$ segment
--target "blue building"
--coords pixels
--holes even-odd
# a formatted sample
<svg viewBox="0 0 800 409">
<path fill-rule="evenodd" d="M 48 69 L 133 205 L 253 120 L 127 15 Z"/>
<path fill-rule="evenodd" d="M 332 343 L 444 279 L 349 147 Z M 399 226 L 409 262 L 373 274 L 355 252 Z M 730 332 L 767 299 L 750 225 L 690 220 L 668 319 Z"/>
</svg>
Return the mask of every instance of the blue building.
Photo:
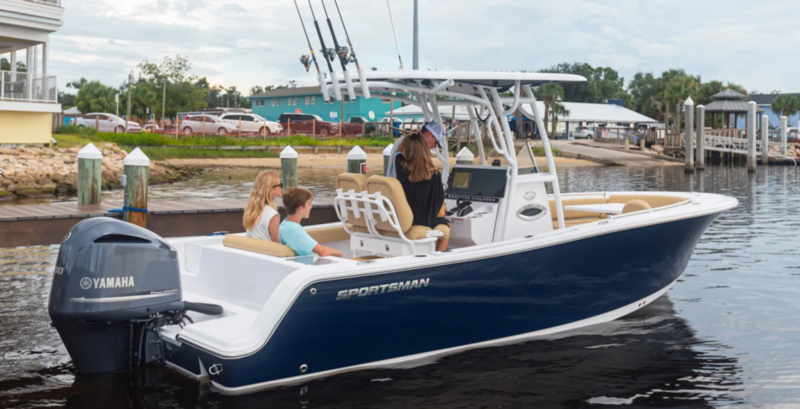
<svg viewBox="0 0 800 409">
<path fill-rule="evenodd" d="M 359 116 L 369 119 L 370 112 L 374 113 L 376 122 L 384 117 L 383 113 L 391 109 L 390 101 L 379 98 L 366 99 L 358 96 L 355 101 L 350 101 L 348 96 L 343 101 L 325 102 L 318 86 L 313 87 L 287 88 L 280 89 L 250 97 L 252 106 L 252 112 L 272 121 L 277 121 L 280 115 L 286 113 L 299 113 L 314 114 L 320 116 L 323 120 L 336 122 L 343 117 L 342 111 L 344 107 L 344 121 L 348 121 L 352 116 Z M 394 102 L 395 110 L 402 106 L 400 102 Z"/>
<path fill-rule="evenodd" d="M 758 95 L 749 95 L 744 101 L 755 101 L 759 109 L 759 116 L 766 115 L 769 117 L 769 124 L 771 128 L 780 128 L 781 124 L 780 115 L 772 111 L 771 105 L 779 96 L 784 95 L 798 96 L 799 94 L 762 94 Z M 800 114 L 796 114 L 788 117 L 788 127 L 800 127 Z M 746 125 L 746 118 L 740 117 L 737 122 L 737 126 L 742 129 L 744 129 Z M 761 110 L 765 111 L 762 114 Z"/>
</svg>

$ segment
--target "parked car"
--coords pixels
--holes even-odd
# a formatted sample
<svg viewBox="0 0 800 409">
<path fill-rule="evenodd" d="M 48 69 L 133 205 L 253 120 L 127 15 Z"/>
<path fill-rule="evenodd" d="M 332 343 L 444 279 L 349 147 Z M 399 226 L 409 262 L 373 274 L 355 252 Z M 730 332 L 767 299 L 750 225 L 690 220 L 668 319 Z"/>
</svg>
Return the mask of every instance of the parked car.
<svg viewBox="0 0 800 409">
<path fill-rule="evenodd" d="M 370 122 L 367 118 L 359 116 L 352 116 L 348 122 L 348 124 L 356 124 L 359 128 L 363 127 L 363 135 L 369 135 L 377 132 L 377 127 L 374 123 L 370 123 Z M 362 133 L 362 129 L 358 129 L 356 133 Z M 353 132 L 351 132 L 345 132 L 349 134 Z"/>
<path fill-rule="evenodd" d="M 238 131 L 238 126 L 232 125 L 213 115 L 191 115 L 182 120 L 179 125 L 179 129 L 186 135 L 206 133 L 211 134 L 223 135 L 237 133 Z"/>
<path fill-rule="evenodd" d="M 241 130 L 248 133 L 259 134 L 263 136 L 279 134 L 283 131 L 283 127 L 278 122 L 268 121 L 264 118 L 256 114 L 242 113 L 228 113 L 220 116 L 221 119 L 225 122 L 238 127 L 241 121 Z"/>
<path fill-rule="evenodd" d="M 399 137 L 403 134 L 398 130 L 397 129 L 401 129 L 403 123 L 400 119 L 394 118 L 385 117 L 381 119 L 381 122 L 389 124 L 391 120 L 392 123 L 390 127 L 397 128 L 391 131 L 394 137 Z"/>
<path fill-rule="evenodd" d="M 310 114 L 305 114 L 285 113 L 280 116 L 278 121 L 283 128 L 289 130 L 293 134 L 314 134 L 322 137 L 326 137 L 338 134 L 339 130 L 339 124 L 322 120 L 318 115 Z"/>
<path fill-rule="evenodd" d="M 575 139 L 593 139 L 594 137 L 595 128 L 592 126 L 578 126 L 572 133 L 572 137 Z"/>
<path fill-rule="evenodd" d="M 72 118 L 69 123 L 77 126 L 80 128 L 99 128 L 97 132 L 107 132 L 124 133 L 126 129 L 126 121 L 123 119 L 113 114 L 101 113 L 91 113 L 80 117 Z M 128 133 L 137 133 L 141 131 L 141 126 L 137 123 L 130 120 L 127 124 Z"/>
<path fill-rule="evenodd" d="M 143 131 L 147 133 L 155 133 L 161 130 L 161 129 L 157 124 L 147 123 L 149 124 L 145 124 L 142 128 L 142 132 Z"/>
</svg>

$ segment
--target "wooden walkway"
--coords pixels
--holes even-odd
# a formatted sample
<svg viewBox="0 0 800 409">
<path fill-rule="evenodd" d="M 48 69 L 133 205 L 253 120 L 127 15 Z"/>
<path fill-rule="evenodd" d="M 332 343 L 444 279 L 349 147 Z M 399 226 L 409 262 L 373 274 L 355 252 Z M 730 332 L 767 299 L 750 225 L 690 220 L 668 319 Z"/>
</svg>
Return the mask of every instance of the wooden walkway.
<svg viewBox="0 0 800 409">
<path fill-rule="evenodd" d="M 122 202 L 112 202 L 95 205 L 79 205 L 71 203 L 40 205 L 0 206 L 0 247 L 10 247 L 59 244 L 68 231 L 81 220 L 93 217 L 109 217 L 121 219 L 123 214 L 109 211 L 122 208 Z M 212 200 L 161 201 L 149 203 L 148 228 L 163 237 L 181 237 L 205 235 L 220 231 L 235 233 L 243 232 L 242 219 L 247 199 L 218 199 Z M 306 224 L 312 225 L 338 221 L 333 205 L 332 198 L 315 199 L 313 214 Z M 279 211 L 282 217 L 286 215 L 280 202 Z"/>
</svg>

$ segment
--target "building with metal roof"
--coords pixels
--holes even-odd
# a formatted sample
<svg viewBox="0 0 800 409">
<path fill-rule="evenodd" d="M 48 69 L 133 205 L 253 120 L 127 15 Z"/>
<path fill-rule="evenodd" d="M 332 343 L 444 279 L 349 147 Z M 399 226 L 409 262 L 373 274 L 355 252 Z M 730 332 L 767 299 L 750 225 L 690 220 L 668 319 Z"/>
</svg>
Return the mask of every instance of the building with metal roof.
<svg viewBox="0 0 800 409">
<path fill-rule="evenodd" d="M 780 96 L 784 95 L 800 97 L 800 93 L 790 93 L 786 94 L 757 94 L 751 95 L 747 98 L 757 103 L 760 112 L 769 117 L 769 125 L 774 128 L 779 128 L 781 125 L 781 120 L 780 115 L 772 110 L 772 103 Z M 795 114 L 788 117 L 788 122 L 789 126 L 795 126 L 800 127 L 800 114 Z"/>
</svg>

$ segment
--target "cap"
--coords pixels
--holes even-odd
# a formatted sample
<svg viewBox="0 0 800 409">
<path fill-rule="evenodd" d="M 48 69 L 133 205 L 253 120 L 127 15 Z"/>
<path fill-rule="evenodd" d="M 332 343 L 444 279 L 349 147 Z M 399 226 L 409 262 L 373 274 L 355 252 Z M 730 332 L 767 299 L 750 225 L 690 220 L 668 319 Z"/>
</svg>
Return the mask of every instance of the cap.
<svg viewBox="0 0 800 409">
<path fill-rule="evenodd" d="M 430 122 L 425 125 L 423 129 L 430 132 L 435 138 L 439 147 L 446 146 L 446 142 L 444 134 L 444 128 L 439 124 L 434 122 Z"/>
</svg>

